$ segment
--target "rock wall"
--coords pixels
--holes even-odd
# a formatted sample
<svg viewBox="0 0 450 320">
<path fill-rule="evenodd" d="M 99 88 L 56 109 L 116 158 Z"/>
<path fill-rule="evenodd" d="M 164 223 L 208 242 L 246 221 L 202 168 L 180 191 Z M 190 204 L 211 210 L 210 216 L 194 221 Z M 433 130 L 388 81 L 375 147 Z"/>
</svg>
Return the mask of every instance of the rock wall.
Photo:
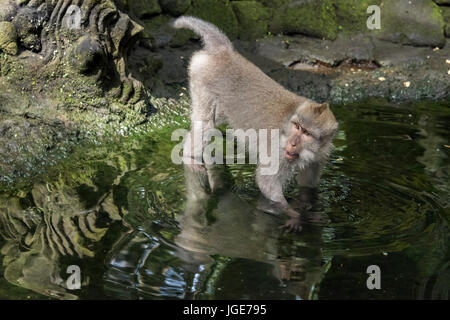
<svg viewBox="0 0 450 320">
<path fill-rule="evenodd" d="M 117 0 L 123 9 L 152 30 L 160 26 L 172 17 L 176 17 L 183 14 L 196 16 L 214 23 L 224 30 L 231 39 L 253 39 L 263 37 L 269 34 L 299 34 L 334 40 L 340 32 L 349 34 L 360 33 L 372 34 L 377 38 L 384 39 L 397 43 L 425 46 L 442 46 L 445 40 L 444 35 L 450 24 L 448 17 L 449 0 L 322 0 L 318 1 L 304 0 L 254 0 L 248 1 L 216 0 Z M 367 30 L 366 22 L 369 16 L 366 9 L 371 5 L 378 5 L 381 9 L 382 28 L 378 31 Z M 180 34 L 170 34 L 174 46 L 180 45 Z M 189 37 L 185 36 L 184 41 Z"/>
</svg>

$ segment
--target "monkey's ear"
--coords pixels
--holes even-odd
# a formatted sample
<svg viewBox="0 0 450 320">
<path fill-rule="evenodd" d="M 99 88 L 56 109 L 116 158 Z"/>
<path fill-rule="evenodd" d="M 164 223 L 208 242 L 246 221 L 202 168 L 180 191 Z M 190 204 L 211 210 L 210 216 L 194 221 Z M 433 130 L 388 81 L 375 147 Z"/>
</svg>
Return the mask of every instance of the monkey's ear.
<svg viewBox="0 0 450 320">
<path fill-rule="evenodd" d="M 324 111 L 329 108 L 329 103 L 328 102 L 321 104 L 317 105 L 315 109 L 315 113 L 319 115 L 323 113 L 323 111 Z"/>
</svg>

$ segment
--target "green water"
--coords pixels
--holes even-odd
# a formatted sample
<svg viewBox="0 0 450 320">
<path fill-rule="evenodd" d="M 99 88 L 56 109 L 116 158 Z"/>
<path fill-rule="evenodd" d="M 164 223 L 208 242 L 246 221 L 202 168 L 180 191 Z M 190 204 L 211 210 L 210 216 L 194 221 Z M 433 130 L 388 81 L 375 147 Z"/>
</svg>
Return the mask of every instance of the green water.
<svg viewBox="0 0 450 320">
<path fill-rule="evenodd" d="M 448 105 L 423 103 L 413 106 L 390 106 L 379 104 L 332 107 L 341 125 L 335 141 L 336 147 L 322 176 L 318 198 L 310 212 L 330 222 L 305 223 L 301 234 L 284 233 L 280 227 L 286 219 L 259 211 L 260 195 L 254 181 L 253 167 L 233 165 L 227 169 L 229 188 L 215 196 L 187 188 L 184 167 L 172 164 L 170 134 L 175 128 L 186 127 L 185 110 L 172 110 L 165 122 L 156 118 L 153 132 L 146 135 L 136 135 L 105 145 L 93 145 L 78 149 L 70 159 L 50 169 L 47 174 L 0 196 L 0 299 L 6 299 L 184 299 L 447 299 L 450 285 L 449 217 L 450 111 Z M 366 268 L 377 264 L 381 271 L 381 290 L 368 290 Z M 81 289 L 67 289 L 67 267 L 78 265 L 81 272 Z M 288 193 L 290 201 L 295 201 L 299 191 L 292 187 Z"/>
</svg>

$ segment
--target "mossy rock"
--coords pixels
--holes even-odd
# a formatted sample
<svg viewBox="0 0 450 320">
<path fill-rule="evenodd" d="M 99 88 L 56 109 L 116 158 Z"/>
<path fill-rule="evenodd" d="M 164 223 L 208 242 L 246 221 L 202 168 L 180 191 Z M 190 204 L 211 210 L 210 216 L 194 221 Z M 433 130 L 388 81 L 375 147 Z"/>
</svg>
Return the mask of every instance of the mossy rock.
<svg viewBox="0 0 450 320">
<path fill-rule="evenodd" d="M 267 34 L 268 27 L 268 23 L 270 16 L 269 10 L 260 3 L 256 1 L 239 1 L 237 2 L 232 2 L 233 9 L 237 18 L 239 25 L 239 38 L 247 40 L 262 37 Z"/>
<path fill-rule="evenodd" d="M 17 37 L 18 39 L 17 34 L 15 28 L 13 24 L 5 21 L 6 22 L 0 22 L 0 51 L 2 51 L 8 54 L 12 55 L 16 55 L 18 52 Z"/>
<path fill-rule="evenodd" d="M 257 0 L 257 2 L 259 2 L 265 6 L 271 8 L 279 8 L 284 5 L 290 2 L 292 2 L 292 0 Z"/>
<path fill-rule="evenodd" d="M 338 26 L 338 30 L 341 31 L 350 33 L 361 32 L 365 33 L 370 31 L 367 27 L 367 20 L 370 16 L 367 12 L 367 8 L 371 5 L 380 5 L 381 0 L 335 0 L 336 15 L 337 19 Z"/>
<path fill-rule="evenodd" d="M 450 7 L 443 7 L 441 8 L 444 21 L 445 35 L 450 38 Z"/>
<path fill-rule="evenodd" d="M 442 15 L 441 8 L 431 1 L 427 0 L 420 0 L 410 1 L 404 0 L 400 1 L 396 0 L 384 0 L 381 6 L 381 30 L 376 31 L 376 36 L 381 39 L 387 40 L 392 42 L 420 46 L 442 46 L 445 44 L 444 28 L 444 21 Z"/>
<path fill-rule="evenodd" d="M 159 2 L 161 7 L 163 11 L 164 12 L 174 16 L 179 16 L 186 12 L 188 10 L 191 5 L 191 0 L 160 0 Z"/>
<path fill-rule="evenodd" d="M 192 4 L 190 8 L 186 13 L 186 15 L 194 16 L 210 22 L 218 26 L 221 30 L 225 32 L 230 39 L 233 40 L 238 36 L 238 23 L 231 4 L 228 0 L 192 0 Z"/>
<path fill-rule="evenodd" d="M 159 4 L 158 0 L 121 0 L 124 5 L 137 17 L 141 19 L 144 19 L 159 14 L 163 11 L 162 10 Z"/>
<path fill-rule="evenodd" d="M 329 0 L 318 1 L 301 0 L 286 3 L 275 12 L 272 23 L 269 28 L 271 32 L 287 34 L 299 33 L 316 37 L 330 39 L 335 39 L 337 35 L 338 30 L 336 18 L 336 14 L 333 1 Z"/>
</svg>

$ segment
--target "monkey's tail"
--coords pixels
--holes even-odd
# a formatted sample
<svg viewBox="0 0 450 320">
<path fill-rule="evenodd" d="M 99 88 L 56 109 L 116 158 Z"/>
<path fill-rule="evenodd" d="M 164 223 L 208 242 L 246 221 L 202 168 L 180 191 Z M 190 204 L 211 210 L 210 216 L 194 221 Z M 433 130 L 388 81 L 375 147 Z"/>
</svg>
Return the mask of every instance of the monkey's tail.
<svg viewBox="0 0 450 320">
<path fill-rule="evenodd" d="M 190 16 L 181 16 L 173 22 L 173 27 L 178 28 L 185 28 L 190 29 L 196 33 L 201 36 L 204 46 L 207 51 L 214 51 L 218 49 L 223 49 L 223 48 L 232 50 L 233 46 L 227 36 L 214 25 L 210 23 L 194 17 Z"/>
</svg>

